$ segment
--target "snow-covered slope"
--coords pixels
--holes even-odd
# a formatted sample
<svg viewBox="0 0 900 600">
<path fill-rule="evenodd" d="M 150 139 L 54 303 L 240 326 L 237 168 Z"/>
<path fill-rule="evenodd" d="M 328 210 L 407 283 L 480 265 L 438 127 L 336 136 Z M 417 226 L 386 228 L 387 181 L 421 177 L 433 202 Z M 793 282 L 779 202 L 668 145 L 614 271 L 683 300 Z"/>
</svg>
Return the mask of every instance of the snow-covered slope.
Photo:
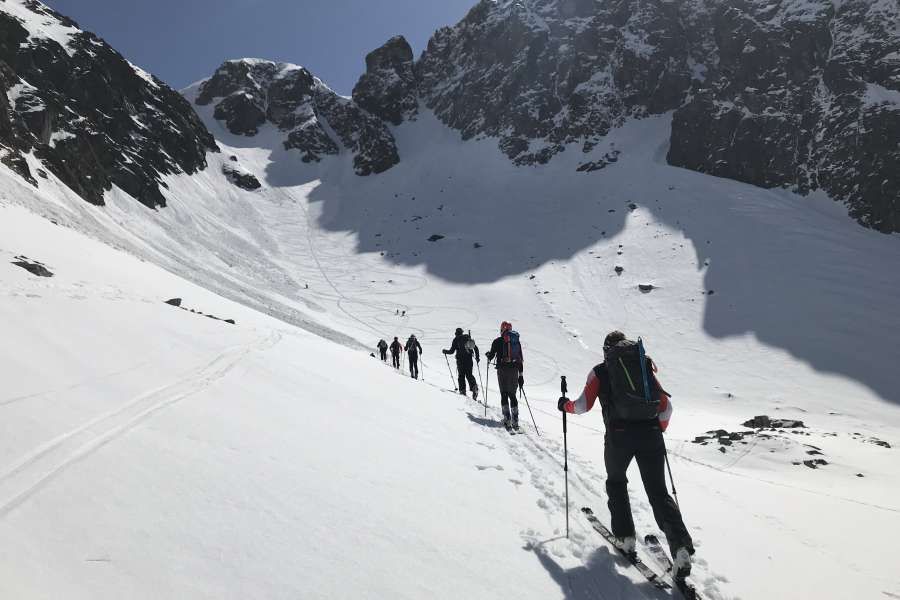
<svg viewBox="0 0 900 600">
<path fill-rule="evenodd" d="M 605 517 L 600 414 L 571 418 L 569 435 L 573 537 L 566 541 L 557 396 L 559 374 L 577 383 L 599 359 L 600 340 L 613 327 L 645 338 L 677 405 L 668 441 L 681 503 L 699 549 L 695 580 L 710 598 L 840 598 L 900 594 L 890 547 L 900 528 L 895 447 L 900 439 L 900 412 L 892 363 L 900 353 L 898 238 L 860 229 L 825 198 L 800 198 L 666 166 L 668 115 L 629 123 L 589 157 L 607 166 L 590 176 L 573 173 L 576 156 L 522 172 L 510 164 L 492 140 L 465 143 L 422 108 L 417 121 L 393 129 L 402 163 L 377 179 L 356 177 L 351 152 L 306 165 L 268 123 L 251 139 L 232 135 L 214 119 L 211 106 L 200 113 L 222 149 L 202 174 L 167 177 L 167 209 L 151 212 L 114 190 L 103 208 L 88 206 L 51 178 L 36 193 L 5 172 L 2 203 L 27 206 L 59 226 L 6 206 L 0 221 L 3 256 L 28 255 L 58 272 L 54 279 L 38 280 L 15 266 L 2 267 L 4 321 L 12 324 L 2 361 L 5 441 L 0 523 L 7 546 L 0 589 L 11 597 L 279 598 L 284 597 L 535 598 L 654 597 L 579 518 L 577 508 L 587 503 Z M 489 382 L 487 409 L 445 392 L 451 380 L 439 352 L 456 326 L 470 328 L 484 351 L 501 319 L 513 320 L 525 340 L 527 392 L 541 433 L 512 438 L 496 426 L 496 385 Z M 367 355 L 379 337 L 416 333 L 425 347 L 425 383 L 400 378 Z M 749 432 L 741 423 L 760 414 L 804 420 L 807 429 L 691 442 L 708 431 Z M 258 178 L 262 186 L 253 192 L 234 186 L 220 170 L 226 163 Z M 633 490 L 640 533 L 656 531 L 635 472 Z M 188 307 L 238 321 L 234 327 L 161 304 L 175 295 Z M 826 459 L 816 470 L 802 462 Z"/>
</svg>

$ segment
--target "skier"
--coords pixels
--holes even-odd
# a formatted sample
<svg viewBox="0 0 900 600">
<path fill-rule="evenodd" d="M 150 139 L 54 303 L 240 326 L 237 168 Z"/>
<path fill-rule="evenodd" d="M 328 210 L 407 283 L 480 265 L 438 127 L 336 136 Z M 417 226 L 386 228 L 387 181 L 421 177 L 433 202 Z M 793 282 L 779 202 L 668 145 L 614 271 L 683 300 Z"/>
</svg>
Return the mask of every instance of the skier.
<svg viewBox="0 0 900 600">
<path fill-rule="evenodd" d="M 381 339 L 377 344 L 377 348 L 379 351 L 382 362 L 387 362 L 387 357 L 388 345 L 385 340 Z"/>
<path fill-rule="evenodd" d="M 405 345 L 405 350 L 407 353 L 410 369 L 410 374 L 412 378 L 417 379 L 419 374 L 418 363 L 419 356 L 423 351 L 421 345 L 414 334 L 410 336 Z"/>
<path fill-rule="evenodd" d="M 403 345 L 399 342 L 398 337 L 394 337 L 392 344 L 390 345 L 390 349 L 392 357 L 392 363 L 394 368 L 400 370 L 400 355 L 403 349 Z"/>
<path fill-rule="evenodd" d="M 613 534 L 619 539 L 620 547 L 627 553 L 635 552 L 635 530 L 628 493 L 626 472 L 632 459 L 636 459 L 647 495 L 657 523 L 666 536 L 672 553 L 676 580 L 682 580 L 690 574 L 694 546 L 678 507 L 666 489 L 665 474 L 666 451 L 663 436 L 673 412 L 670 396 L 661 387 L 655 375 L 656 367 L 652 360 L 643 354 L 643 345 L 627 340 L 621 331 L 613 331 L 607 335 L 604 344 L 604 361 L 590 372 L 583 392 L 574 402 L 561 397 L 558 402 L 558 410 L 580 415 L 590 410 L 599 398 L 606 430 L 604 455 L 607 474 L 606 486 Z M 629 396 L 628 388 L 638 394 Z"/>
<path fill-rule="evenodd" d="M 470 336 L 464 333 L 462 328 L 457 328 L 450 349 L 442 351 L 445 355 L 456 354 L 456 359 L 458 376 L 459 392 L 462 395 L 467 395 L 466 386 L 467 381 L 472 391 L 472 397 L 477 400 L 479 390 L 478 389 L 477 381 L 473 373 L 473 356 L 476 363 L 480 363 L 480 353 L 478 347 L 474 343 Z"/>
<path fill-rule="evenodd" d="M 509 429 L 518 429 L 518 411 L 517 392 L 519 387 L 524 385 L 523 371 L 524 367 L 523 355 L 518 333 L 513 330 L 511 323 L 504 321 L 500 328 L 500 336 L 493 341 L 491 349 L 485 356 L 490 360 L 496 359 L 495 363 L 501 398 L 501 406 L 503 414 L 503 426 Z"/>
</svg>

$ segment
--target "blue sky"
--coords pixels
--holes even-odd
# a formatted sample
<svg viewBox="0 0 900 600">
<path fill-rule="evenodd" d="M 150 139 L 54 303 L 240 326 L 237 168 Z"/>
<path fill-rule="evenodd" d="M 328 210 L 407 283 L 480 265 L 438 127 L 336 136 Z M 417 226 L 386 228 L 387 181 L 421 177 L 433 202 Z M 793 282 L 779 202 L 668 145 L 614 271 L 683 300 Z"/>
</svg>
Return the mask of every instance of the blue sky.
<svg viewBox="0 0 900 600">
<path fill-rule="evenodd" d="M 348 94 L 364 69 L 364 55 L 397 33 L 406 36 L 418 56 L 436 28 L 459 21 L 478 0 L 44 0 L 45 4 L 78 21 L 80 26 L 101 36 L 133 62 L 150 71 L 177 89 L 210 75 L 225 59 L 251 56 L 296 63 L 305 66 L 342 94 Z"/>
</svg>

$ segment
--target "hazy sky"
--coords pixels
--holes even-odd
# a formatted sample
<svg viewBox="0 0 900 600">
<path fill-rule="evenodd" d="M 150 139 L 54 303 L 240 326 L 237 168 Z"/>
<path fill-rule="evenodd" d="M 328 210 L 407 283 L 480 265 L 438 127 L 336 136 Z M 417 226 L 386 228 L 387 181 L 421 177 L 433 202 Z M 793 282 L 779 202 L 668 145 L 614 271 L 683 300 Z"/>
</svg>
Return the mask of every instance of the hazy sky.
<svg viewBox="0 0 900 600">
<path fill-rule="evenodd" d="M 455 24 L 478 0 L 44 0 L 45 4 L 76 20 L 82 28 L 98 34 L 133 62 L 150 71 L 178 89 L 212 74 L 216 67 L 228 58 L 255 57 L 296 63 L 305 66 L 340 93 L 348 94 L 364 69 L 364 55 L 394 35 L 401 34 L 408 39 L 418 57 L 434 30 L 441 26 Z"/>
</svg>

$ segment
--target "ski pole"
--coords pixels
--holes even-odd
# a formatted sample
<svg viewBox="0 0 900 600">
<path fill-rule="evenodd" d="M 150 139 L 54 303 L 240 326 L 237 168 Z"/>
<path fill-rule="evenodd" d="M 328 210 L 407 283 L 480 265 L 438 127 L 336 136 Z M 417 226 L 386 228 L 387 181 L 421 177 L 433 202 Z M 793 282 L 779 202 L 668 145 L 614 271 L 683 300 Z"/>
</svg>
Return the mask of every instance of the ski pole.
<svg viewBox="0 0 900 600">
<path fill-rule="evenodd" d="M 564 445 L 564 462 L 565 484 L 566 489 L 565 493 L 566 513 L 566 537 L 569 538 L 569 511 L 568 488 L 568 476 L 567 453 L 567 413 L 563 410 L 563 423 Z M 567 389 L 567 382 L 565 376 L 561 376 L 561 381 L 560 385 L 563 399 L 566 399 Z"/>
<path fill-rule="evenodd" d="M 528 402 L 527 395 L 524 390 L 524 386 L 519 386 L 519 389 L 522 395 L 525 400 L 526 406 L 528 409 L 530 414 L 533 421 L 534 426 L 538 436 L 540 437 L 540 433 L 535 420 L 533 413 L 530 408 L 530 404 Z"/>
<path fill-rule="evenodd" d="M 480 367 L 480 361 L 479 359 L 476 363 L 479 373 L 479 381 L 481 385 L 482 390 L 484 390 L 484 381 Z"/>
<path fill-rule="evenodd" d="M 454 391 L 458 391 L 458 387 L 454 381 L 452 369 L 451 369 L 449 361 L 446 354 L 444 354 L 446 363 L 447 364 L 449 376 L 451 377 L 451 384 L 453 385 Z"/>
<path fill-rule="evenodd" d="M 672 471 L 669 462 L 668 453 L 664 442 L 664 453 L 666 464 L 668 470 L 669 476 L 672 486 L 672 490 L 676 506 L 680 513 L 680 505 L 678 499 L 677 492 L 672 474 Z"/>
<path fill-rule="evenodd" d="M 491 363 L 490 359 L 487 364 L 487 370 L 488 374 L 486 380 L 486 386 L 484 398 L 485 418 L 487 418 L 488 402 L 488 392 L 490 377 L 489 368 Z"/>
</svg>

